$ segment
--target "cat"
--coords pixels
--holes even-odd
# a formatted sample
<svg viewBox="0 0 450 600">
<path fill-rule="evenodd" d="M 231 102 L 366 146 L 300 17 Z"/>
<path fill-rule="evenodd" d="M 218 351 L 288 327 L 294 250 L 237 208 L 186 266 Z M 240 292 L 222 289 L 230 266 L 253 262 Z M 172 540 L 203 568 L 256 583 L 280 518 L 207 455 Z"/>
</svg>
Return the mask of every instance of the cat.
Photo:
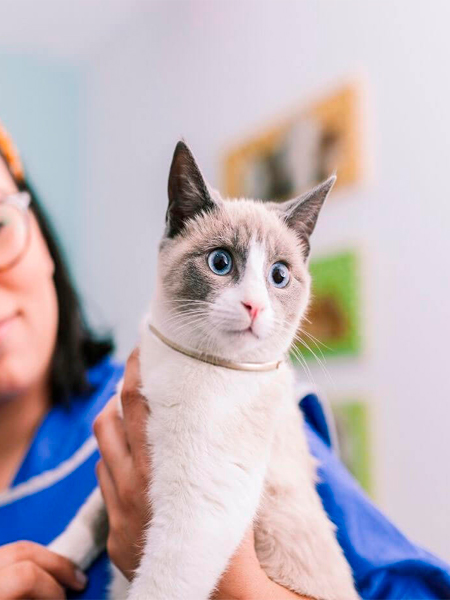
<svg viewBox="0 0 450 600">
<path fill-rule="evenodd" d="M 112 596 L 138 600 L 208 600 L 250 525 L 254 525 L 256 554 L 263 569 L 272 580 L 300 594 L 323 600 L 352 600 L 358 598 L 350 568 L 337 541 L 333 524 L 327 517 L 316 489 L 316 460 L 309 454 L 302 418 L 294 392 L 293 373 L 286 357 L 310 298 L 309 242 L 322 206 L 335 181 L 334 176 L 298 198 L 283 202 L 264 202 L 245 199 L 225 200 L 205 182 L 190 149 L 182 140 L 176 145 L 169 176 L 166 228 L 160 246 L 156 287 L 149 312 L 142 328 L 140 351 L 142 390 L 152 409 L 147 428 L 152 458 L 151 484 L 148 493 L 153 515 L 147 529 L 142 560 L 126 591 L 123 582 L 117 574 Z M 85 567 L 105 543 L 105 512 L 98 488 L 51 548 Z"/>
</svg>

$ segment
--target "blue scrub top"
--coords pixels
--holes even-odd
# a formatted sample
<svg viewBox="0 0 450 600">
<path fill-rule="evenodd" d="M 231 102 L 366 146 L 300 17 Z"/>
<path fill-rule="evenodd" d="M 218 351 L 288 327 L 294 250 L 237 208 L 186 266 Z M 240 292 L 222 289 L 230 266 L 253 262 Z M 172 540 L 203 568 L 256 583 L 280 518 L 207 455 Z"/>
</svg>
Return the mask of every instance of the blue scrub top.
<svg viewBox="0 0 450 600">
<path fill-rule="evenodd" d="M 57 406 L 50 411 L 40 426 L 11 487 L 0 494 L 0 545 L 23 539 L 48 544 L 63 530 L 96 484 L 94 468 L 99 456 L 92 433 L 92 425 L 94 418 L 112 395 L 123 372 L 122 367 L 107 359 L 89 371 L 89 378 L 94 390 L 88 398 L 73 398 L 69 407 Z M 341 463 L 332 449 L 330 435 L 321 405 L 316 395 L 310 393 L 300 400 L 300 407 L 304 414 L 306 433 L 311 451 L 321 462 L 318 490 L 328 515 L 336 525 L 338 539 L 352 568 L 360 595 L 368 599 L 413 599 L 450 598 L 450 567 L 428 552 L 413 544 L 381 514 Z M 107 556 L 103 553 L 88 570 L 89 584 L 84 593 L 68 595 L 77 598 L 105 598 L 109 575 Z"/>
</svg>

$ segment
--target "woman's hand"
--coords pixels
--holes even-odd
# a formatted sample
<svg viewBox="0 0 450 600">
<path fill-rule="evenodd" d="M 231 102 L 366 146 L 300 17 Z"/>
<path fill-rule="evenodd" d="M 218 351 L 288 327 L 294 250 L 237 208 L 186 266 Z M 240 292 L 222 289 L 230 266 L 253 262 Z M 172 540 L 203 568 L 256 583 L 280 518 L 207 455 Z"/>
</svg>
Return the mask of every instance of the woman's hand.
<svg viewBox="0 0 450 600">
<path fill-rule="evenodd" d="M 259 564 L 255 549 L 253 528 L 246 535 L 230 562 L 217 587 L 213 600 L 301 600 L 302 597 L 270 580 Z"/>
<path fill-rule="evenodd" d="M 262 600 L 261 591 L 265 586 L 268 579 L 261 567 L 257 559 L 254 542 L 254 533 L 252 528 L 247 533 L 230 562 L 226 571 L 222 576 L 217 589 L 212 600 L 242 600 L 252 598 Z"/>
<path fill-rule="evenodd" d="M 102 458 L 97 465 L 97 476 L 108 513 L 109 529 L 107 548 L 111 560 L 130 581 L 139 563 L 143 545 L 143 535 L 150 520 L 149 506 L 147 493 L 150 476 L 150 464 L 146 434 L 146 424 L 149 414 L 147 402 L 140 394 L 140 382 L 138 353 L 136 349 L 127 361 L 121 397 L 123 412 L 123 420 L 118 411 L 118 399 L 114 396 L 94 422 L 94 431 L 97 438 Z"/>
<path fill-rule="evenodd" d="M 69 587 L 79 592 L 86 586 L 87 580 L 86 576 L 67 559 L 52 552 L 43 546 L 32 542 L 21 541 L 5 545 L 0 547 L 0 599 L 12 600 L 25 598 L 30 599 L 65 599 L 64 587 Z"/>
</svg>

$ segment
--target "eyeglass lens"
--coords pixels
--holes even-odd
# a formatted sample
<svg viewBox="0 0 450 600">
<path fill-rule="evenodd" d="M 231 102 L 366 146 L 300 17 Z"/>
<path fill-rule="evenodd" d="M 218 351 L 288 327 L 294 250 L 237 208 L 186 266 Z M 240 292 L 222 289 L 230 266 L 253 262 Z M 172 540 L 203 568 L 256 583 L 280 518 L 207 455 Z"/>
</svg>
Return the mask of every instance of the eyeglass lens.
<svg viewBox="0 0 450 600">
<path fill-rule="evenodd" d="M 27 240 L 27 226 L 25 214 L 17 207 L 11 204 L 0 202 L 0 269 L 4 268 L 12 264 L 21 254 L 25 248 Z"/>
</svg>

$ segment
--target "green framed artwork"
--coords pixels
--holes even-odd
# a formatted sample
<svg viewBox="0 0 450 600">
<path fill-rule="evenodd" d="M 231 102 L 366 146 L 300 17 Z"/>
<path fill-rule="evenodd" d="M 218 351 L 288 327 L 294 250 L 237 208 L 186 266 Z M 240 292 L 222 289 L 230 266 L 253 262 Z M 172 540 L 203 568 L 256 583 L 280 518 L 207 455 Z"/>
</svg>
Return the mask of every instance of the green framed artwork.
<svg viewBox="0 0 450 600">
<path fill-rule="evenodd" d="M 372 495 L 372 474 L 370 448 L 369 421 L 369 409 L 366 403 L 358 401 L 346 401 L 344 402 L 334 402 L 331 404 L 336 426 L 340 450 L 341 458 L 344 463 L 368 494 Z"/>
<path fill-rule="evenodd" d="M 295 343 L 296 349 L 291 355 L 293 362 L 299 361 L 294 353 L 299 350 L 304 358 L 315 360 L 315 356 L 328 358 L 343 356 L 354 356 L 359 354 L 361 347 L 360 312 L 359 257 L 356 251 L 348 250 L 311 261 L 310 268 L 312 279 L 312 300 L 306 317 L 303 321 L 297 335 L 302 340 Z"/>
</svg>

